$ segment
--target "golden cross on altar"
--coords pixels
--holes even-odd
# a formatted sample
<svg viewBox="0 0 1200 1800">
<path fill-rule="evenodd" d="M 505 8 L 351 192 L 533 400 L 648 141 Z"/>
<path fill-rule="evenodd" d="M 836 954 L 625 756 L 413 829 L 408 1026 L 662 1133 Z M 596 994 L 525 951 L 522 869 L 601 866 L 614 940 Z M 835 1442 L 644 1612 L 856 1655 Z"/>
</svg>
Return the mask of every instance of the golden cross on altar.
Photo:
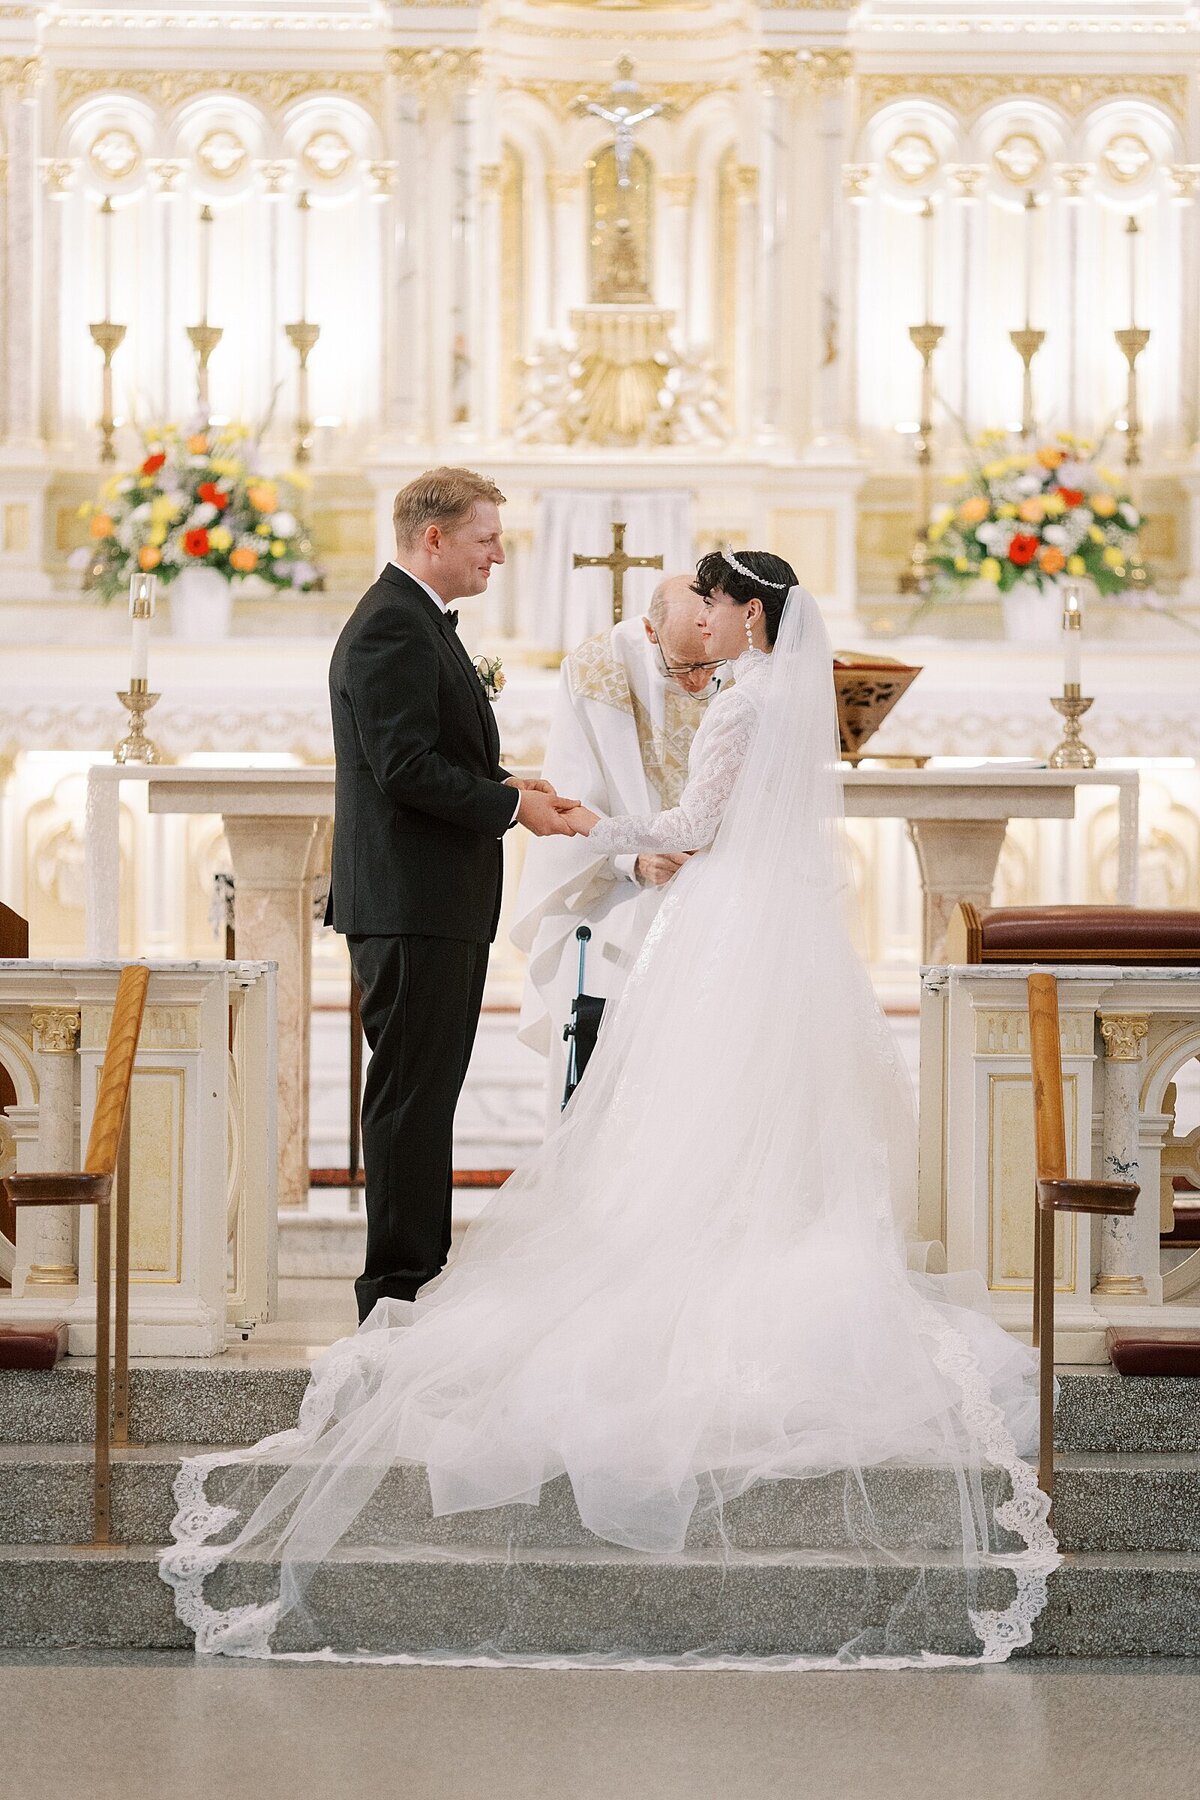
<svg viewBox="0 0 1200 1800">
<path fill-rule="evenodd" d="M 603 567 L 611 570 L 613 623 L 620 623 L 623 617 L 624 589 L 624 577 L 627 570 L 633 568 L 648 568 L 663 570 L 663 556 L 637 557 L 626 555 L 624 548 L 624 537 L 627 526 L 625 522 L 614 522 L 612 526 L 613 550 L 607 557 L 574 555 L 573 567 L 577 569 L 587 567 Z"/>
</svg>

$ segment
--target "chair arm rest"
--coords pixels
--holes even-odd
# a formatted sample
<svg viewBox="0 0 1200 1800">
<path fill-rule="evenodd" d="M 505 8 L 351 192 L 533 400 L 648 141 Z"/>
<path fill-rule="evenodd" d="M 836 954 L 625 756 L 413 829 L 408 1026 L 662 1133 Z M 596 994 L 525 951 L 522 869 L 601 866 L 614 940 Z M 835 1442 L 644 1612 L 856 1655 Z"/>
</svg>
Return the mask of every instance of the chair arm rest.
<svg viewBox="0 0 1200 1800">
<path fill-rule="evenodd" d="M 1038 1180 L 1037 1197 L 1039 1207 L 1045 1210 L 1063 1212 L 1084 1212 L 1106 1215 L 1133 1216 L 1140 1190 L 1139 1184 L 1125 1181 L 1076 1178 Z"/>
<path fill-rule="evenodd" d="M 109 1201 L 113 1184 L 112 1174 L 91 1174 L 66 1171 L 60 1172 L 12 1174 L 0 1181 L 0 1188 L 14 1207 L 35 1206 L 104 1204 Z"/>
</svg>

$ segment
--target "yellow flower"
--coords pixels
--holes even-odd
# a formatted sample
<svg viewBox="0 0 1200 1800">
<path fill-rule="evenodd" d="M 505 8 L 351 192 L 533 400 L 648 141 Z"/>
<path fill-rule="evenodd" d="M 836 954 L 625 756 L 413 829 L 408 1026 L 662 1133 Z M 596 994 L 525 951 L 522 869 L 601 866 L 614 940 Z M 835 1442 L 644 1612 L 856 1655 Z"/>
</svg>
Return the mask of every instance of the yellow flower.
<svg viewBox="0 0 1200 1800">
<path fill-rule="evenodd" d="M 996 558 L 988 556 L 981 563 L 979 573 L 982 580 L 991 583 L 998 583 L 1001 575 L 1001 564 Z"/>
<path fill-rule="evenodd" d="M 210 467 L 216 476 L 235 478 L 242 472 L 242 464 L 235 459 L 215 458 L 210 458 Z"/>
<path fill-rule="evenodd" d="M 224 527 L 219 526 L 209 531 L 209 538 L 210 546 L 215 550 L 222 552 L 229 550 L 233 542 L 232 533 Z"/>
<path fill-rule="evenodd" d="M 970 565 L 967 558 L 961 556 L 955 558 L 954 565 L 956 572 L 960 573 L 964 573 L 968 572 Z"/>
<path fill-rule="evenodd" d="M 995 460 L 983 465 L 981 472 L 984 478 L 988 481 L 1000 479 L 1007 472 L 1008 466 L 1007 458 L 1000 460 Z"/>
<path fill-rule="evenodd" d="M 945 535 L 948 522 L 944 519 L 933 521 L 928 529 L 927 536 L 929 542 L 936 543 Z"/>
<path fill-rule="evenodd" d="M 147 535 L 147 542 L 153 546 L 160 546 L 165 543 L 168 535 L 168 528 L 166 523 L 160 522 L 152 525 Z"/>
<path fill-rule="evenodd" d="M 1090 540 L 1095 543 L 1100 544 L 1104 544 L 1104 534 L 1102 529 L 1095 525 L 1091 525 L 1088 530 L 1088 535 Z"/>
<path fill-rule="evenodd" d="M 1124 557 L 1122 551 L 1114 546 L 1106 546 L 1102 553 L 1102 559 L 1106 566 L 1112 569 L 1117 569 L 1123 567 Z"/>
<path fill-rule="evenodd" d="M 1049 517 L 1060 517 L 1066 510 L 1066 504 L 1060 493 L 1052 493 L 1045 497 L 1043 503 L 1045 514 Z"/>
<path fill-rule="evenodd" d="M 986 497 L 981 495 L 975 495 L 969 497 L 961 503 L 957 510 L 959 519 L 964 523 L 971 524 L 977 524 L 986 519 L 990 510 L 990 506 Z"/>
<path fill-rule="evenodd" d="M 114 475 L 104 482 L 101 489 L 101 497 L 109 502 L 118 499 L 120 482 L 122 478 L 118 475 Z"/>
<path fill-rule="evenodd" d="M 1101 479 L 1113 487 L 1119 487 L 1122 478 L 1119 473 L 1107 465 L 1098 465 L 1097 472 Z"/>
<path fill-rule="evenodd" d="M 271 526 L 269 521 L 263 520 L 255 528 L 257 535 L 264 536 L 271 536 Z"/>
<path fill-rule="evenodd" d="M 1073 553 L 1067 560 L 1066 568 L 1068 574 L 1074 577 L 1080 577 L 1086 575 L 1086 563 L 1083 557 Z"/>
<path fill-rule="evenodd" d="M 1111 494 L 1103 493 L 1098 493 L 1089 497 L 1090 508 L 1097 517 L 1104 518 L 1112 517 L 1117 511 L 1117 501 Z"/>
<path fill-rule="evenodd" d="M 280 558 L 286 553 L 286 542 L 275 538 L 271 543 L 270 548 L 270 554 L 272 558 Z"/>
<path fill-rule="evenodd" d="M 1005 518 L 1007 519 L 1016 518 L 1018 514 L 1018 510 L 1016 505 L 1009 502 L 1005 502 L 998 506 L 996 510 L 998 518 Z"/>
<path fill-rule="evenodd" d="M 175 509 L 171 500 L 166 495 L 160 495 L 151 501 L 151 518 L 157 523 L 169 523 L 173 516 Z"/>
<path fill-rule="evenodd" d="M 1065 452 L 1057 448 L 1047 446 L 1039 449 L 1036 455 L 1037 461 L 1044 468 L 1051 471 L 1056 470 L 1065 459 Z"/>
<path fill-rule="evenodd" d="M 288 485 L 303 491 L 310 489 L 312 485 L 312 478 L 306 473 L 296 468 L 287 472 L 284 478 Z"/>
</svg>

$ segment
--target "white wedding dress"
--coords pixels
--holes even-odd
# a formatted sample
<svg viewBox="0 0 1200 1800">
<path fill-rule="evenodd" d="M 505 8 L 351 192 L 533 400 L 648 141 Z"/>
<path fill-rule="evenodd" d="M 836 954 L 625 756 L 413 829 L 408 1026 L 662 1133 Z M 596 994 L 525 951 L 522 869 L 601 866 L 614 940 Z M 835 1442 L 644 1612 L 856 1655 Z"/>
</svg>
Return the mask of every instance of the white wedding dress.
<svg viewBox="0 0 1200 1800">
<path fill-rule="evenodd" d="M 405 1464 L 425 1470 L 434 1515 L 539 1501 L 544 1485 L 566 1474 L 583 1524 L 597 1537 L 638 1552 L 676 1554 L 700 1526 L 737 1561 L 721 1523 L 729 1504 L 759 1482 L 835 1482 L 837 1549 L 862 1582 L 841 1637 L 814 1654 L 802 1618 L 790 1667 L 1001 1659 L 1028 1640 L 1058 1558 L 1044 1499 L 1024 1458 L 1036 1435 L 1034 1356 L 991 1322 L 981 1285 L 914 1272 L 915 1136 L 911 1091 L 851 935 L 829 642 L 814 600 L 793 589 L 773 653 L 747 651 L 697 731 L 680 807 L 647 818 L 600 821 L 592 837 L 604 850 L 700 850 L 679 872 L 561 1125 L 493 1199 L 444 1273 L 412 1302 L 382 1301 L 358 1333 L 318 1362 L 296 1429 L 248 1449 L 189 1460 L 177 1480 L 176 1542 L 160 1563 L 199 1650 L 256 1656 L 281 1654 L 276 1637 L 330 1654 L 317 1571 L 345 1545 L 367 1560 L 405 1554 L 378 1520 L 380 1485 Z M 938 1484 L 953 1525 L 947 1548 L 944 1504 L 908 1518 L 899 1541 L 878 1484 L 899 1466 Z M 395 1655 L 529 1660 L 501 1630 L 485 1642 L 396 1643 Z M 633 1659 L 617 1617 L 576 1658 Z M 270 1596 L 236 1604 L 238 1564 L 268 1565 Z M 214 1469 L 246 1463 L 245 1497 L 208 1494 Z M 264 1468 L 283 1470 L 264 1493 Z"/>
</svg>

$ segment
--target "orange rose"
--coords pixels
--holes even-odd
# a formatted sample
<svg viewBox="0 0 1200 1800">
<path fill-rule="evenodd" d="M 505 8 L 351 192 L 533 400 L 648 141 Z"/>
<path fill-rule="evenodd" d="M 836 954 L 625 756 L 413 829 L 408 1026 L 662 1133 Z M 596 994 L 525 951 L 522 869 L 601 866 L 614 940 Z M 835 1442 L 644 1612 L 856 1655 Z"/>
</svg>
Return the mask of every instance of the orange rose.
<svg viewBox="0 0 1200 1800">
<path fill-rule="evenodd" d="M 203 455 L 207 454 L 209 447 L 207 436 L 201 433 L 189 437 L 186 441 L 186 449 L 190 455 Z"/>
<path fill-rule="evenodd" d="M 138 560 L 139 568 L 145 572 L 153 571 L 160 564 L 162 559 L 160 549 L 150 545 L 143 545 L 138 552 Z"/>
<path fill-rule="evenodd" d="M 247 487 L 247 496 L 252 506 L 261 513 L 272 513 L 277 510 L 278 502 L 277 488 L 274 484 L 266 482 L 252 483 Z"/>
<path fill-rule="evenodd" d="M 257 565 L 258 559 L 257 551 L 249 547 L 244 546 L 234 549 L 230 554 L 230 565 L 240 573 L 248 573 L 253 572 Z"/>
<path fill-rule="evenodd" d="M 1057 469 L 1066 459 L 1066 451 L 1053 447 L 1044 447 L 1036 452 L 1036 459 L 1041 466 L 1052 471 Z"/>
<path fill-rule="evenodd" d="M 980 523 L 988 516 L 990 509 L 990 502 L 984 495 L 969 496 L 957 509 L 957 516 L 963 523 L 972 524 Z"/>
<path fill-rule="evenodd" d="M 1044 545 L 1040 551 L 1038 557 L 1039 566 L 1046 575 L 1054 575 L 1062 571 L 1065 566 L 1066 559 L 1062 550 L 1055 545 Z"/>
<path fill-rule="evenodd" d="M 1021 502 L 1018 508 L 1018 516 L 1024 523 L 1039 523 L 1045 518 L 1045 508 L 1043 500 L 1038 496 L 1030 496 Z"/>
<path fill-rule="evenodd" d="M 102 513 L 96 513 L 91 519 L 89 528 L 91 537 L 97 540 L 110 536 L 114 528 L 113 520 L 109 515 Z"/>
</svg>

